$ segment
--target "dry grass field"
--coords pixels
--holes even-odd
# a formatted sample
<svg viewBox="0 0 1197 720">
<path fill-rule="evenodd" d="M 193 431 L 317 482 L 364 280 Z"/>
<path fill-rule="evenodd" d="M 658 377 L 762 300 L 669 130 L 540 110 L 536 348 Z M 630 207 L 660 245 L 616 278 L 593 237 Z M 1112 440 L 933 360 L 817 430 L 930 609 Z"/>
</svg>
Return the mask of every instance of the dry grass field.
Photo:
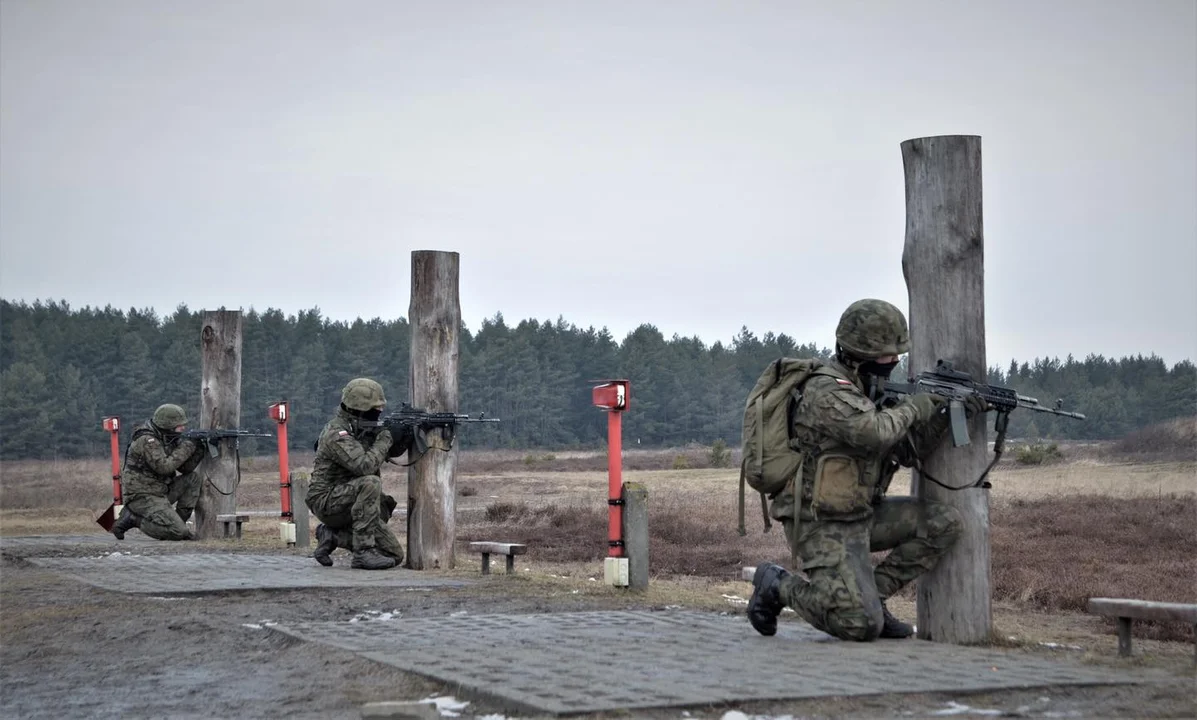
<svg viewBox="0 0 1197 720">
<path fill-rule="evenodd" d="M 991 476 L 991 527 L 993 586 L 1001 641 L 1052 626 L 1056 643 L 1081 616 L 1112 633 L 1114 624 L 1083 616 L 1085 600 L 1094 596 L 1132 597 L 1197 603 L 1197 468 L 1183 436 L 1179 453 L 1174 443 L 1146 454 L 1115 445 L 1065 446 L 1056 462 L 1024 466 L 1015 459 L 1015 445 Z M 462 451 L 457 482 L 459 543 L 482 539 L 529 543 L 531 550 L 520 566 L 552 583 L 580 588 L 599 571 L 605 550 L 607 480 L 604 455 L 594 452 Z M 747 497 L 748 536 L 736 534 L 737 470 L 711 467 L 710 448 L 691 447 L 626 453 L 624 479 L 644 484 L 649 489 L 651 568 L 657 584 L 696 603 L 727 607 L 745 598 L 748 586 L 737 580 L 740 567 L 768 560 L 789 564 L 780 527 L 764 535 L 756 497 Z M 94 519 L 110 501 L 107 461 L 97 460 L 0 462 L 0 535 L 17 535 L 97 532 Z M 278 546 L 277 525 L 268 515 L 279 508 L 277 465 L 273 458 L 243 458 L 237 508 L 264 513 L 246 527 L 246 545 Z M 1136 637 L 1162 641 L 1193 641 L 1190 626 L 1136 623 Z M 386 489 L 404 504 L 406 473 L 400 467 L 383 470 Z M 292 456 L 294 473 L 310 471 L 311 453 Z M 908 617 L 914 593 L 909 589 L 894 605 Z M 402 541 L 406 531 L 399 515 L 391 523 Z M 901 477 L 893 486 L 898 493 L 908 486 Z M 477 562 L 461 552 L 461 563 Z"/>
</svg>

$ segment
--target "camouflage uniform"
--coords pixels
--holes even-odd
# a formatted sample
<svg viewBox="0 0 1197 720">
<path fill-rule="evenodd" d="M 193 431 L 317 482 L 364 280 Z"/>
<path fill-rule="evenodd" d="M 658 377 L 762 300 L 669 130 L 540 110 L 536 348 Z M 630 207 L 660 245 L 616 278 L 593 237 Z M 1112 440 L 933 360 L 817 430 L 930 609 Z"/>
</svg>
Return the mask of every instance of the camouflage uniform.
<svg viewBox="0 0 1197 720">
<path fill-rule="evenodd" d="M 747 615 L 757 631 L 769 636 L 776 632 L 776 615 L 787 605 L 815 627 L 841 639 L 867 641 L 882 637 L 908 637 L 914 630 L 888 613 L 883 603 L 898 590 L 934 566 L 961 534 L 962 518 L 952 506 L 907 497 L 885 498 L 894 472 L 937 448 L 950 423 L 941 397 L 918 393 L 889 408 L 877 407 L 878 387 L 909 349 L 907 322 L 899 309 L 885 301 L 870 299 L 854 302 L 842 315 L 836 331 L 836 361 L 819 368 L 803 385 L 792 416 L 791 447 L 804 453 L 801 468 L 788 487 L 771 499 L 770 515 L 781 521 L 794 555 L 801 560 L 805 578 L 768 563 L 758 566 Z M 870 552 L 891 551 L 879 565 L 872 567 Z M 988 406 L 980 399 L 968 411 L 983 412 Z"/>
<path fill-rule="evenodd" d="M 193 539 L 185 523 L 192 515 L 201 491 L 201 475 L 195 471 L 204 456 L 203 448 L 192 440 L 184 439 L 157 427 L 151 422 L 147 422 L 134 429 L 131 443 L 127 450 L 122 474 L 124 507 L 137 519 L 137 526 L 144 534 L 155 539 L 176 541 Z"/>
<path fill-rule="evenodd" d="M 793 422 L 795 443 L 816 450 L 803 465 L 800 507 L 796 523 L 792 485 L 771 502 L 770 515 L 783 523 L 786 537 L 800 559 L 807 579 L 795 574 L 783 579 L 779 592 L 784 603 L 817 628 L 842 639 L 871 640 L 879 635 L 883 622 L 882 603 L 915 578 L 933 567 L 955 542 L 961 530 L 961 518 L 953 507 L 908 497 L 884 498 L 885 492 L 899 466 L 912 466 L 916 458 L 934 448 L 948 427 L 947 415 L 939 412 L 927 422 L 917 422 L 917 410 L 908 402 L 880 411 L 862 391 L 856 372 L 834 362 L 806 383 Z M 892 550 L 875 569 L 871 565 L 870 552 Z M 815 499 L 816 479 L 820 480 L 817 503 Z"/>
<path fill-rule="evenodd" d="M 341 408 L 324 429 L 318 442 L 311 483 L 305 500 L 311 512 L 330 530 L 336 533 L 337 546 L 357 551 L 373 547 L 400 562 L 404 556 L 403 548 L 387 524 L 396 505 L 394 498 L 382 492 L 380 470 L 392 447 L 392 438 L 387 430 L 362 430 L 356 420 L 345 408 Z"/>
</svg>

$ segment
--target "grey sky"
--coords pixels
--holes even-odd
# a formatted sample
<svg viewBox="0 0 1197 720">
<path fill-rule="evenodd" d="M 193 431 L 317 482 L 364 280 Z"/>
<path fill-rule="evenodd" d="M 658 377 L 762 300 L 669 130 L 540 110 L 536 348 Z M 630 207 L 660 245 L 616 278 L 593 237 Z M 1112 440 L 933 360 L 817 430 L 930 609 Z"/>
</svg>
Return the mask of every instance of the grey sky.
<svg viewBox="0 0 1197 720">
<path fill-rule="evenodd" d="M 1157 353 L 1170 362 L 1197 357 L 1197 4 L 1190 0 L 939 2 L 295 2 L 1 0 L 0 5 L 0 295 L 10 300 L 65 299 L 74 305 L 237 307 L 319 308 L 332 319 L 407 315 L 411 249 L 460 251 L 463 315 L 471 328 L 500 310 L 510 322 L 531 316 L 610 328 L 618 339 L 643 321 L 672 333 L 728 341 L 742 325 L 827 345 L 841 310 L 857 297 L 881 297 L 907 307 L 901 268 L 905 205 L 899 142 L 912 137 L 957 133 L 983 136 L 988 362 L 1063 355 Z"/>
</svg>

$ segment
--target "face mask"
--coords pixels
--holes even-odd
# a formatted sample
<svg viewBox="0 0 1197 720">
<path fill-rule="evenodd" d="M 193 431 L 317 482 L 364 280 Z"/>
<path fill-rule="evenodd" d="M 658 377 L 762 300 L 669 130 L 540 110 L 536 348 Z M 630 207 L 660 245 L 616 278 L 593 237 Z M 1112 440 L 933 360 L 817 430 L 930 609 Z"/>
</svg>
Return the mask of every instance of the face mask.
<svg viewBox="0 0 1197 720">
<path fill-rule="evenodd" d="M 862 363 L 856 368 L 864 383 L 866 395 L 874 402 L 880 401 L 884 393 L 884 384 L 898 364 L 897 360 L 890 363 L 879 363 L 870 359 Z"/>
<path fill-rule="evenodd" d="M 888 379 L 893 370 L 897 367 L 898 361 L 887 363 L 880 363 L 870 360 L 860 364 L 857 369 L 858 373 L 862 375 L 868 375 L 885 379 Z"/>
<path fill-rule="evenodd" d="M 381 416 L 382 410 L 375 408 L 360 414 L 363 420 L 374 422 L 378 421 Z"/>
</svg>

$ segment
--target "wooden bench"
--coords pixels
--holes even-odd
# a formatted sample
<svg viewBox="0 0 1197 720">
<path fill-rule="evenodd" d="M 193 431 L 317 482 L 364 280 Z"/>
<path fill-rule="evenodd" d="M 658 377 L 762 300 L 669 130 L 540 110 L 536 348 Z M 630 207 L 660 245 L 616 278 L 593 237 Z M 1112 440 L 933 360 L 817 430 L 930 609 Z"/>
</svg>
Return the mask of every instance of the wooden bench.
<svg viewBox="0 0 1197 720">
<path fill-rule="evenodd" d="M 470 551 L 482 553 L 481 571 L 484 576 L 490 574 L 490 554 L 500 554 L 506 556 L 506 571 L 508 575 L 514 572 L 514 555 L 526 554 L 527 546 L 523 544 L 502 543 L 494 542 L 470 542 L 469 547 Z"/>
<path fill-rule="evenodd" d="M 1170 622 L 1185 622 L 1193 625 L 1197 637 L 1197 604 L 1174 603 L 1112 598 L 1091 598 L 1088 602 L 1088 613 L 1116 618 L 1119 643 L 1119 656 L 1130 656 L 1132 652 L 1131 633 L 1132 623 L 1134 619 Z"/>
<path fill-rule="evenodd" d="M 223 524 L 223 537 L 228 539 L 235 523 L 235 536 L 239 541 L 242 537 L 242 524 L 250 519 L 248 514 L 219 514 L 217 517 L 217 522 Z"/>
</svg>

